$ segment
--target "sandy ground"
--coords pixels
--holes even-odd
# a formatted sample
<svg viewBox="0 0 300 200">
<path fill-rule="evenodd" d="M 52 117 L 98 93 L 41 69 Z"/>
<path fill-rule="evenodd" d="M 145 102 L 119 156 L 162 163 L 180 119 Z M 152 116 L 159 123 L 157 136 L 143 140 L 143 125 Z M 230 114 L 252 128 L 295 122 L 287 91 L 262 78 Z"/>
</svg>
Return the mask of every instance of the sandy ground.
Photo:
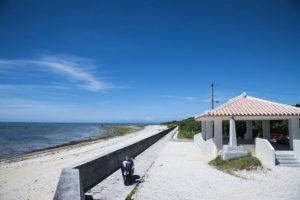
<svg viewBox="0 0 300 200">
<path fill-rule="evenodd" d="M 289 200 L 300 199 L 300 167 L 283 167 L 277 166 L 270 169 L 266 169 L 255 171 L 242 171 L 238 173 L 239 177 L 230 175 L 219 171 L 209 166 L 205 160 L 200 157 L 200 153 L 198 147 L 193 142 L 181 142 L 177 140 L 172 140 L 166 144 L 164 148 L 160 152 L 159 156 L 143 178 L 143 182 L 139 184 L 133 196 L 134 200 L 161 199 L 183 200 L 194 199 L 216 200 L 223 199 L 238 200 L 242 199 L 246 200 L 250 199 L 263 200 L 267 199 L 282 200 L 284 199 Z"/>
<path fill-rule="evenodd" d="M 0 162 L 0 199 L 11 200 L 16 199 L 20 200 L 27 199 L 52 199 L 57 185 L 62 168 L 106 153 L 127 145 L 157 133 L 161 130 L 167 128 L 164 126 L 154 125 L 145 127 L 143 130 L 130 134 L 102 141 L 92 142 L 86 145 L 70 146 L 28 156 L 11 162 L 5 161 Z"/>
</svg>

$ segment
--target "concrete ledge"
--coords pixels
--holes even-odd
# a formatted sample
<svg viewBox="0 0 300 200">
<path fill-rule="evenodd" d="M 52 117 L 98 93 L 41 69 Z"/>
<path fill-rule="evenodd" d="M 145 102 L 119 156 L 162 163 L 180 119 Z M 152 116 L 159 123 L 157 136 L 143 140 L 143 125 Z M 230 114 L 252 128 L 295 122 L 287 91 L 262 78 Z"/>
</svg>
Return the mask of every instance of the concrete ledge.
<svg viewBox="0 0 300 200">
<path fill-rule="evenodd" d="M 84 199 L 84 195 L 81 183 L 79 174 L 79 170 L 77 169 L 68 168 L 64 168 L 62 171 L 57 188 L 54 198 L 54 200 L 66 199 L 79 200 Z"/>
<path fill-rule="evenodd" d="M 244 152 L 245 151 L 243 146 L 235 146 L 227 145 L 223 145 L 223 150 L 226 151 L 242 152 Z"/>
<path fill-rule="evenodd" d="M 72 199 L 79 200 L 84 200 L 84 193 L 93 187 L 106 178 L 114 172 L 120 168 L 120 164 L 126 155 L 131 157 L 135 157 L 153 144 L 176 128 L 174 127 L 169 129 L 165 130 L 154 135 L 139 141 L 128 146 L 124 147 L 112 152 L 78 164 L 70 168 L 64 168 L 59 181 L 54 199 L 57 200 L 67 200 Z"/>
<path fill-rule="evenodd" d="M 244 156 L 246 156 L 248 153 L 244 148 L 243 146 L 238 146 L 224 145 L 222 150 L 220 150 L 219 154 L 220 154 L 222 159 L 224 160 L 228 160 L 234 158 L 238 158 Z"/>
<path fill-rule="evenodd" d="M 275 150 L 271 144 L 270 144 L 268 140 L 260 138 L 255 138 L 255 151 L 256 157 L 257 157 L 261 160 L 264 165 L 268 165 L 275 166 L 276 162 L 275 161 Z"/>
</svg>

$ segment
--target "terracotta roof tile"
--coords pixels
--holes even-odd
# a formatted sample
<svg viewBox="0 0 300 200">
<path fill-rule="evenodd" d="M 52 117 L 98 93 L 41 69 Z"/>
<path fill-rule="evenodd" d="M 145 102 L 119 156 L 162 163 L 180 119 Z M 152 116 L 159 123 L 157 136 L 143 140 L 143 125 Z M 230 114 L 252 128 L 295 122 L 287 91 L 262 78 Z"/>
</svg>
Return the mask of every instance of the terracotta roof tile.
<svg viewBox="0 0 300 200">
<path fill-rule="evenodd" d="M 300 116 L 300 108 L 295 107 L 288 105 L 273 102 L 253 97 L 247 96 L 244 92 L 243 94 L 218 107 L 210 111 L 204 113 L 195 117 L 197 118 L 215 116 Z"/>
</svg>

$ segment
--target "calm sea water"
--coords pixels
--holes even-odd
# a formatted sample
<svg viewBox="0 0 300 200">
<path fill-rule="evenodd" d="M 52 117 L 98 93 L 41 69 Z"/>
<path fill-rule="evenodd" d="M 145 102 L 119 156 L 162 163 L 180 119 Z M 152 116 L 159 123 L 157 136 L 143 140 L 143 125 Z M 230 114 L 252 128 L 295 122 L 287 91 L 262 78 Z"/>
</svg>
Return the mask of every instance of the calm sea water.
<svg viewBox="0 0 300 200">
<path fill-rule="evenodd" d="M 42 149 L 55 146 L 77 140 L 93 136 L 102 134 L 101 124 L 80 123 L 6 123 L 0 122 L 0 158 L 3 158 L 20 155 L 30 151 Z"/>
</svg>

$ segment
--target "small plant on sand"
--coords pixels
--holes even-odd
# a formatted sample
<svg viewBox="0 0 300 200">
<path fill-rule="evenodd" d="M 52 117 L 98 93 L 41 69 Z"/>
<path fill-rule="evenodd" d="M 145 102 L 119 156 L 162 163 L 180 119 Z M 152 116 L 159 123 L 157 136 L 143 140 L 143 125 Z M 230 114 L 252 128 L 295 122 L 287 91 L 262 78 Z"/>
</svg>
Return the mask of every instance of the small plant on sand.
<svg viewBox="0 0 300 200">
<path fill-rule="evenodd" d="M 222 160 L 220 156 L 219 156 L 215 159 L 209 162 L 209 164 L 217 168 L 217 169 L 230 174 L 234 174 L 234 171 L 241 170 L 254 170 L 258 169 L 262 167 L 261 162 L 255 157 L 249 154 L 249 155 L 243 157 L 231 159 L 226 161 Z"/>
</svg>

